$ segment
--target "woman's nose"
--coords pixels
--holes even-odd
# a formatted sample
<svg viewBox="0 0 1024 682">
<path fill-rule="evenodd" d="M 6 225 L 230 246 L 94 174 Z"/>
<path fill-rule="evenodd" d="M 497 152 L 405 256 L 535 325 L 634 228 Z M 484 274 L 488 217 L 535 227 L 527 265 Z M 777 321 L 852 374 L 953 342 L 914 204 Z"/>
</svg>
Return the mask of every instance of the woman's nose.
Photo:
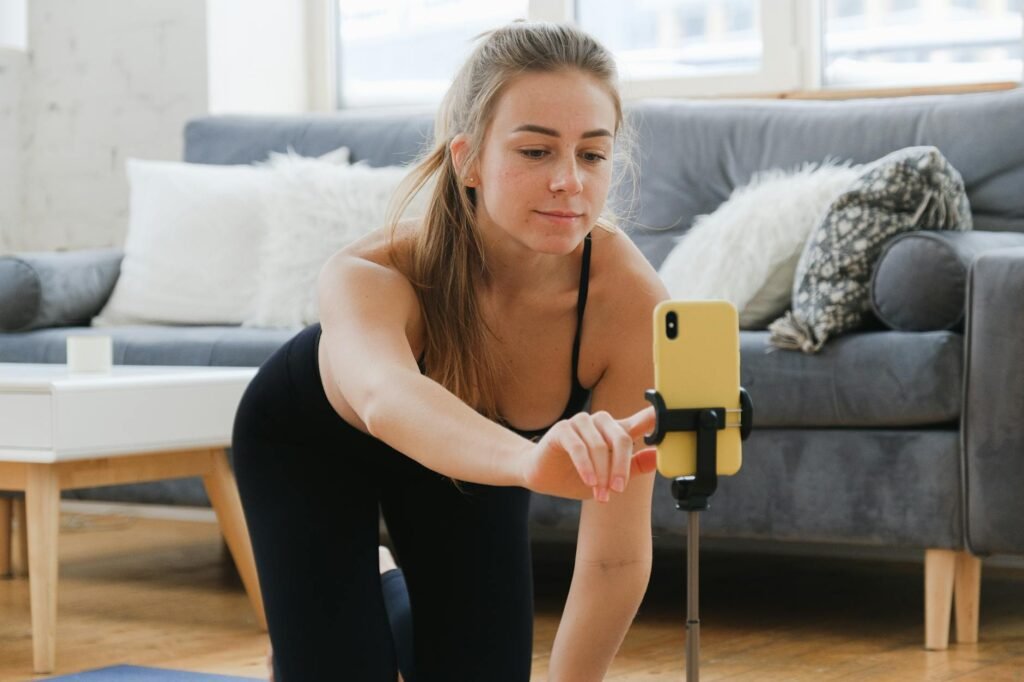
<svg viewBox="0 0 1024 682">
<path fill-rule="evenodd" d="M 573 160 L 566 163 L 560 164 L 552 178 L 550 184 L 550 190 L 553 192 L 566 192 L 570 194 L 579 193 L 582 189 L 582 182 L 580 177 L 578 165 Z"/>
</svg>

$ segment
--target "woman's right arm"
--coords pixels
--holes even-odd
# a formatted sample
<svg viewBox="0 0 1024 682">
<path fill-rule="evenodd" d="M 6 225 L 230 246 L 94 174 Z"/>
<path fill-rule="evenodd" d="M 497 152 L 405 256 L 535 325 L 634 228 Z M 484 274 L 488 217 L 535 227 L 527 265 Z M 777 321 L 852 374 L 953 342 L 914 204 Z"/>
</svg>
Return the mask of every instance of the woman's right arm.
<svg viewBox="0 0 1024 682">
<path fill-rule="evenodd" d="M 340 252 L 325 265 L 318 280 L 322 337 L 333 383 L 364 424 L 370 434 L 432 470 L 458 480 L 497 486 L 519 486 L 542 493 L 578 499 L 594 496 L 607 502 L 611 480 L 618 474 L 628 481 L 631 474 L 653 471 L 654 450 L 633 452 L 632 442 L 654 427 L 652 407 L 620 420 L 606 413 L 582 414 L 556 423 L 538 443 L 533 443 L 477 413 L 440 384 L 421 374 L 408 339 L 408 330 L 419 314 L 419 303 L 411 284 L 397 272 L 368 260 Z"/>
<path fill-rule="evenodd" d="M 322 332 L 321 344 L 326 346 L 331 376 L 325 378 L 334 384 L 368 429 L 370 434 L 436 472 L 458 480 L 500 486 L 523 486 L 524 460 L 531 445 L 527 440 L 482 416 L 438 383 L 420 373 L 406 331 L 419 314 L 419 303 L 412 285 L 401 274 L 376 263 L 341 252 L 330 259 L 319 275 L 318 286 Z"/>
</svg>

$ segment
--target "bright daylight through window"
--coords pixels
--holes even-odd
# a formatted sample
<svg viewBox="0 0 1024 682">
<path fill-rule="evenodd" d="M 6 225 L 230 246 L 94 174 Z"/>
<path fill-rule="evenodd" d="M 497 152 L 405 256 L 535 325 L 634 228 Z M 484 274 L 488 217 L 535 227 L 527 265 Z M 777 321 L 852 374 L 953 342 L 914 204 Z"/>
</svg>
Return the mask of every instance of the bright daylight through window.
<svg viewBox="0 0 1024 682">
<path fill-rule="evenodd" d="M 437 103 L 476 34 L 517 18 L 568 16 L 612 49 L 617 57 L 628 96 L 674 96 L 773 93 L 822 89 L 906 87 L 989 82 L 1020 82 L 1022 74 L 1022 0 L 633 0 L 493 0 L 338 0 L 338 100 L 341 107 Z"/>
<path fill-rule="evenodd" d="M 339 45 L 338 72 L 339 103 L 341 107 L 382 106 L 439 102 L 459 65 L 469 52 L 473 38 L 481 32 L 526 16 L 527 0 L 376 0 L 338 0 Z"/>
<path fill-rule="evenodd" d="M 955 83 L 1020 81 L 1022 72 L 1022 1 L 1018 0 L 828 0 L 825 4 L 822 82 L 824 86 L 849 87 L 922 86 Z"/>
<path fill-rule="evenodd" d="M 762 61 L 762 44 L 759 0 L 661 0 L 633 3 L 627 3 L 614 0 L 577 0 L 576 10 L 578 22 L 582 28 L 596 36 L 616 54 L 624 77 L 640 79 L 693 76 L 727 72 L 757 71 Z"/>
</svg>

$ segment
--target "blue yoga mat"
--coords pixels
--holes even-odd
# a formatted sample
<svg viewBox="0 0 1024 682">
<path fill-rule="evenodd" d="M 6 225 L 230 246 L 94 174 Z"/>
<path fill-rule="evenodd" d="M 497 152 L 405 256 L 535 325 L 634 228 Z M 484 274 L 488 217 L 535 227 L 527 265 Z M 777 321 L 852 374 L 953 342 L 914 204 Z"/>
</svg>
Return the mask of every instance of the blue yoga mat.
<svg viewBox="0 0 1024 682">
<path fill-rule="evenodd" d="M 73 682 L 167 682 L 254 682 L 257 678 L 240 677 L 179 671 L 146 667 L 120 665 L 74 674 L 44 679 L 47 680 Z"/>
</svg>

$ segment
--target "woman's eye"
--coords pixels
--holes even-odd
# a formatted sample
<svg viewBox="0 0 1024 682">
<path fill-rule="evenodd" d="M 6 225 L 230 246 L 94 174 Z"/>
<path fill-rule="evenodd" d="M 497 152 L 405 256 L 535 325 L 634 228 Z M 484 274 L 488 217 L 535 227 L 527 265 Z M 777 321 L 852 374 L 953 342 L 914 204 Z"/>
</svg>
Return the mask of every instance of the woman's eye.
<svg viewBox="0 0 1024 682">
<path fill-rule="evenodd" d="M 544 157 L 547 153 L 547 151 L 542 149 L 527 149 L 519 151 L 524 156 L 531 159 L 539 159 Z"/>
<path fill-rule="evenodd" d="M 594 152 L 586 152 L 582 155 L 586 161 L 593 163 L 598 163 L 602 161 L 606 160 L 606 156 L 600 153 Z"/>
</svg>

